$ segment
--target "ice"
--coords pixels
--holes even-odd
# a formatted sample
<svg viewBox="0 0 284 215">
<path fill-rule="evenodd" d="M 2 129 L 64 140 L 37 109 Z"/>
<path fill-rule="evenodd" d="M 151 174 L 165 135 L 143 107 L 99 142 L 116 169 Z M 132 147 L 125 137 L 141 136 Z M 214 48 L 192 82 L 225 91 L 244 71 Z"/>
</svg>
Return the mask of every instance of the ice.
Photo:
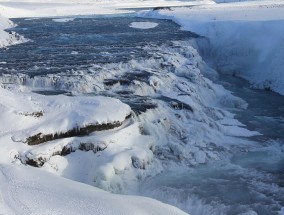
<svg viewBox="0 0 284 215">
<path fill-rule="evenodd" d="M 63 22 L 61 23 L 69 22 L 74 20 L 74 18 L 61 18 L 57 19 L 53 19 L 54 22 Z"/>
<path fill-rule="evenodd" d="M 154 22 L 133 22 L 128 26 L 130 27 L 140 29 L 149 29 L 157 27 L 159 24 Z"/>
<path fill-rule="evenodd" d="M 143 182 L 140 189 L 144 195 L 154 197 L 162 201 L 176 206 L 192 214 L 244 214 L 253 212 L 257 214 L 277 214 L 281 209 L 283 198 L 282 176 L 279 173 L 283 160 L 283 153 L 277 151 L 282 147 L 269 147 L 260 151 L 256 150 L 248 153 L 241 153 L 236 157 L 215 162 L 194 168 L 195 169 L 185 171 L 177 167 L 175 171 L 162 173 Z M 173 198 L 168 198 L 169 194 Z"/>
</svg>

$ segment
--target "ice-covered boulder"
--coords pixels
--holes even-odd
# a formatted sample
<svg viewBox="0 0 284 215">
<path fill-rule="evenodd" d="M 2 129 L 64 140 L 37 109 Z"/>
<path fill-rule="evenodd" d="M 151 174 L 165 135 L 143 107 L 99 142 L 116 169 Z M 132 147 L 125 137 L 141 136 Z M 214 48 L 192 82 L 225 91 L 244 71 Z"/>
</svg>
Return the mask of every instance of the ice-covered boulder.
<svg viewBox="0 0 284 215">
<path fill-rule="evenodd" d="M 0 132 L 8 132 L 12 130 L 16 131 L 12 136 L 13 141 L 18 142 L 23 142 L 29 145 L 34 145 L 56 139 L 77 136 L 87 135 L 95 131 L 98 131 L 112 129 L 120 126 L 131 113 L 131 108 L 117 99 L 107 97 L 95 96 L 97 97 L 87 96 L 80 96 L 72 97 L 63 95 L 49 96 L 45 96 L 32 93 L 15 93 L 2 88 L 0 88 L 0 98 L 1 96 L 0 107 L 1 111 L 0 116 L 2 120 L 0 127 Z"/>
</svg>

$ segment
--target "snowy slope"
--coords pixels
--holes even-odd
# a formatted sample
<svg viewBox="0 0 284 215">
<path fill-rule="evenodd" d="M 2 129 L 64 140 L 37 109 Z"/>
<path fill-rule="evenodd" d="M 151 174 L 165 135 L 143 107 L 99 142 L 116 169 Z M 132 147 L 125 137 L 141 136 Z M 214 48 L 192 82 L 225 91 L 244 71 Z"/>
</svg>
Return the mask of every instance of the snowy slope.
<svg viewBox="0 0 284 215">
<path fill-rule="evenodd" d="M 13 22 L 12 22 L 8 19 L 1 16 L 1 12 L 0 14 L 0 48 L 11 45 L 20 44 L 18 43 L 24 42 L 27 40 L 21 36 L 16 34 L 15 32 L 11 32 L 9 33 L 3 30 L 9 28 L 14 27 Z"/>
<path fill-rule="evenodd" d="M 202 55 L 215 63 L 215 67 L 221 72 L 240 76 L 248 80 L 256 87 L 270 89 L 279 93 L 284 94 L 284 77 L 283 73 L 284 69 L 284 48 L 283 44 L 284 20 L 284 1 L 255 1 L 253 2 L 247 2 L 196 6 L 191 8 L 175 8 L 171 11 L 165 10 L 141 13 L 142 16 L 159 18 L 167 18 L 175 21 L 182 26 L 183 29 L 192 31 L 209 38 L 211 47 Z"/>
<path fill-rule="evenodd" d="M 94 214 L 101 215 L 112 214 L 131 215 L 135 214 L 140 215 L 158 214 L 179 215 L 186 214 L 181 211 L 173 207 L 148 198 L 129 196 L 115 195 L 84 184 L 68 180 L 40 170 L 30 167 L 0 164 L 0 184 L 1 188 L 0 197 L 0 213 L 5 215 L 20 214 L 26 215 L 31 214 L 43 215 L 52 214 Z"/>
</svg>

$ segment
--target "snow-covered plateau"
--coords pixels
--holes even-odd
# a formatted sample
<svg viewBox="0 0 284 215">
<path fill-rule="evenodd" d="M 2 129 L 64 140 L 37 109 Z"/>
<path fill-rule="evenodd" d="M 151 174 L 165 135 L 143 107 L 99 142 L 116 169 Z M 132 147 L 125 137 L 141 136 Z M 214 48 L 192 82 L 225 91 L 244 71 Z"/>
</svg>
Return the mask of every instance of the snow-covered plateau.
<svg viewBox="0 0 284 215">
<path fill-rule="evenodd" d="M 164 214 L 218 215 L 223 214 L 261 215 L 272 214 L 284 215 L 283 165 L 283 136 L 280 136 L 283 116 L 272 118 L 258 115 L 259 119 L 272 124 L 274 119 L 279 125 L 279 135 L 272 139 L 247 121 L 239 121 L 251 104 L 225 88 L 229 83 L 220 81 L 219 74 L 238 76 L 248 80 L 253 88 L 264 88 L 284 95 L 284 26 L 284 3 L 280 1 L 247 1 L 241 2 L 204 0 L 200 1 L 95 1 L 88 0 L 80 1 L 2 1 L 0 8 L 0 67 L 0 214 Z M 160 7 L 164 8 L 139 11 L 133 16 L 118 18 L 124 13 L 130 13 L 140 7 Z M 77 15 L 98 15 L 102 14 L 121 14 L 104 18 L 101 25 L 95 25 L 101 20 Z M 26 17 L 15 21 L 19 26 L 1 15 L 11 18 Z M 182 27 L 182 31 L 174 24 L 163 19 L 171 19 Z M 145 197 L 132 195 L 142 195 L 155 198 L 166 203 Z M 98 44 L 92 51 L 93 38 Z M 22 47 L 25 53 L 21 54 L 17 47 Z M 88 21 L 94 26 L 82 26 Z M 166 6 L 191 6 L 169 8 Z M 215 2 L 231 2 L 224 5 Z M 71 30 L 75 26 L 81 31 Z M 51 32 L 40 32 L 46 28 Z M 162 34 L 169 34 L 172 38 L 168 38 Z M 221 198 L 216 197 L 215 193 L 220 193 Z M 63 31 L 56 34 L 57 28 Z M 86 56 L 95 58 L 85 60 Z M 254 159 L 258 159 L 259 163 L 255 164 Z M 33 44 L 40 45 L 39 50 Z M 85 41 L 83 45 L 77 41 Z"/>
</svg>

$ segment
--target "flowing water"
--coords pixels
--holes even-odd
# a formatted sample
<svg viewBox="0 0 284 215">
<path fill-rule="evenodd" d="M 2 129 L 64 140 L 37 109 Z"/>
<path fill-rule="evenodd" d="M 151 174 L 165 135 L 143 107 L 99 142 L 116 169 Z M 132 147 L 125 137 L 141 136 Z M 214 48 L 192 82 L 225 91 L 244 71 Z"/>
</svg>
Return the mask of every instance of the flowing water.
<svg viewBox="0 0 284 215">
<path fill-rule="evenodd" d="M 230 109 L 235 113 L 237 118 L 251 130 L 259 131 L 262 135 L 251 139 L 256 142 L 256 147 L 250 150 L 232 152 L 232 156 L 220 161 L 216 161 L 183 170 L 166 172 L 154 177 L 150 178 L 141 184 L 141 194 L 153 197 L 165 202 L 177 206 L 193 215 L 208 214 L 258 214 L 263 215 L 278 214 L 284 204 L 284 97 L 271 92 L 250 89 L 249 85 L 243 80 L 232 77 L 225 76 L 221 78 L 221 83 L 235 94 L 248 102 L 248 109 Z M 167 43 L 170 47 L 173 40 L 184 40 L 198 36 L 189 32 L 181 31 L 177 25 L 170 21 L 164 20 L 150 20 L 126 16 L 117 17 L 81 17 L 65 23 L 55 22 L 50 18 L 38 19 L 19 19 L 13 20 L 19 25 L 14 30 L 33 41 L 0 50 L 0 75 L 26 74 L 30 77 L 58 74 L 60 77 L 73 75 L 72 70 L 86 70 L 95 65 L 103 66 L 112 63 L 127 62 L 134 59 L 150 57 L 155 54 L 145 50 L 143 46 L 158 47 Z M 115 94 L 111 93 L 107 94 L 120 98 L 138 112 L 156 107 L 151 99 L 141 96 L 133 96 L 130 91 L 120 92 Z M 147 79 L 149 75 L 147 71 L 133 73 L 105 80 L 105 85 L 113 85 L 118 82 L 128 85 L 136 79 L 142 80 Z M 129 28 L 131 22 L 148 21 L 160 24 L 155 28 L 146 30 Z M 39 92 L 48 95 L 66 93 L 65 90 L 47 90 Z"/>
<path fill-rule="evenodd" d="M 251 89 L 247 82 L 239 78 L 228 76 L 221 76 L 221 83 L 238 96 L 248 102 L 248 109 L 230 109 L 243 124 L 247 125 L 250 130 L 256 130 L 263 135 L 250 138 L 257 142 L 256 148 L 252 150 L 242 151 L 235 151 L 231 157 L 220 161 L 211 162 L 207 164 L 196 167 L 186 171 L 176 171 L 163 173 L 154 178 L 150 179 L 143 184 L 141 189 L 146 195 L 154 197 L 162 201 L 175 205 L 192 214 L 256 214 L 263 215 L 282 214 L 284 203 L 284 113 L 284 97 L 278 94 L 268 91 Z"/>
<path fill-rule="evenodd" d="M 121 16 L 113 18 L 104 17 L 88 18 L 77 18 L 69 22 L 54 22 L 52 18 L 40 19 L 19 19 L 13 20 L 19 26 L 15 29 L 18 33 L 32 40 L 31 42 L 9 47 L 9 49 L 0 51 L 0 56 L 1 62 L 6 62 L 0 66 L 0 74 L 7 73 L 20 73 L 32 75 L 43 75 L 65 72 L 76 69 L 86 69 L 95 64 L 102 64 L 120 62 L 126 62 L 132 59 L 149 55 L 141 48 L 146 45 L 159 45 L 167 43 L 173 40 L 180 40 L 197 36 L 189 32 L 180 31 L 178 26 L 173 22 L 165 20 L 155 20 Z M 133 22 L 155 22 L 159 24 L 156 28 L 144 30 L 128 27 Z"/>
</svg>

